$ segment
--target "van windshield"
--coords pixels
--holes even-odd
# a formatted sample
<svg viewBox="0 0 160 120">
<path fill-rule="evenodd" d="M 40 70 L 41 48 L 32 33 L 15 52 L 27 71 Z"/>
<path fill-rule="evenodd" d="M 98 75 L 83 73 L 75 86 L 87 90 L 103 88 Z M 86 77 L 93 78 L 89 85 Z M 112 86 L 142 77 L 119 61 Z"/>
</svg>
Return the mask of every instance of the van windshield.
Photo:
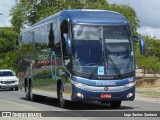
<svg viewBox="0 0 160 120">
<path fill-rule="evenodd" d="M 9 71 L 0 71 L 0 77 L 9 76 L 15 76 L 13 72 Z"/>
</svg>

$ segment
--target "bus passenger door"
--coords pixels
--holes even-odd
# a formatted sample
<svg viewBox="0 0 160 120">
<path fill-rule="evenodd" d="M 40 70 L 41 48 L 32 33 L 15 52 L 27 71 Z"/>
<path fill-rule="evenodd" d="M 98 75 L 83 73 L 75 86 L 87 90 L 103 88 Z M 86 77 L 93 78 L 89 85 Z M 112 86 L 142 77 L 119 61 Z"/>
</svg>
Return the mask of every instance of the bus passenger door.
<svg viewBox="0 0 160 120">
<path fill-rule="evenodd" d="M 67 45 L 67 38 L 66 40 L 65 35 L 67 35 L 68 34 L 69 36 L 69 25 L 68 21 L 64 20 L 63 20 L 61 24 L 61 37 L 62 43 L 61 41 L 62 46 L 61 44 L 62 53 L 63 57 L 62 56 L 63 64 L 63 70 L 59 70 L 59 73 L 61 73 L 61 75 L 64 85 L 64 91 L 65 99 L 71 99 L 67 97 L 70 97 L 72 93 L 71 84 L 69 80 L 70 79 L 71 63 L 71 56 L 68 52 Z"/>
</svg>

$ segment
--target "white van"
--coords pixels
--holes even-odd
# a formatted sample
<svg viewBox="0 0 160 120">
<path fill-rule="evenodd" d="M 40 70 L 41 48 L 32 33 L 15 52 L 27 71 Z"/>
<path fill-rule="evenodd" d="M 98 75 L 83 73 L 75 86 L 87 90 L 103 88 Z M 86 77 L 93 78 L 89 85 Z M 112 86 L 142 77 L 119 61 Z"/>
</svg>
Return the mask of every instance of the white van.
<svg viewBox="0 0 160 120">
<path fill-rule="evenodd" d="M 0 89 L 7 89 L 14 90 L 18 91 L 18 85 L 19 81 L 16 75 L 15 74 L 12 70 L 4 69 L 5 70 L 0 70 Z"/>
</svg>

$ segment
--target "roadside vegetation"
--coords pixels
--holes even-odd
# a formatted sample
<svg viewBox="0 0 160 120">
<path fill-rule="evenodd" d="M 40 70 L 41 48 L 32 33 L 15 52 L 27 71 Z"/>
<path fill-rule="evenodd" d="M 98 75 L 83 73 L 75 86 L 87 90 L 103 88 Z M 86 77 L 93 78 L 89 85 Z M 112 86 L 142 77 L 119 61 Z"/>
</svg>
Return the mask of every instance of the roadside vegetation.
<svg viewBox="0 0 160 120">
<path fill-rule="evenodd" d="M 142 69 L 143 70 L 142 73 L 143 73 L 142 77 L 138 78 L 137 76 L 136 89 L 136 93 L 142 96 L 157 98 L 156 97 L 160 98 L 160 78 L 156 77 L 160 75 L 160 53 L 159 55 L 160 47 L 160 40 L 158 39 L 147 36 L 143 36 L 146 42 L 146 51 L 145 56 L 141 56 L 139 53 L 139 49 L 136 45 L 136 60 L 138 68 Z M 154 77 L 146 77 L 147 74 L 152 76 Z"/>
<path fill-rule="evenodd" d="M 160 79 L 158 78 L 154 79 L 156 78 L 140 78 L 142 79 L 137 79 L 136 86 L 136 93 L 140 95 L 145 97 L 160 98 Z"/>
<path fill-rule="evenodd" d="M 19 33 L 18 33 L 15 31 L 14 31 L 13 27 L 0 27 L 0 68 L 3 69 L 11 69 L 15 71 L 16 72 L 17 72 L 18 56 L 17 46 L 16 45 L 18 41 L 17 41 L 19 37 Z"/>
<path fill-rule="evenodd" d="M 146 89 L 142 88 L 144 89 L 140 88 L 137 88 L 136 93 L 144 97 L 158 98 L 160 98 L 160 92 L 159 91 L 155 91 L 155 89 Z"/>
<path fill-rule="evenodd" d="M 145 56 L 143 56 L 139 54 L 139 50 L 137 46 L 135 47 L 137 47 L 136 52 L 136 60 L 138 67 L 143 69 L 143 73 L 146 74 L 160 74 L 160 55 L 159 53 L 160 49 L 159 45 L 160 47 L 160 40 L 158 39 L 147 36 L 143 36 L 143 37 L 146 42 L 146 51 Z"/>
</svg>

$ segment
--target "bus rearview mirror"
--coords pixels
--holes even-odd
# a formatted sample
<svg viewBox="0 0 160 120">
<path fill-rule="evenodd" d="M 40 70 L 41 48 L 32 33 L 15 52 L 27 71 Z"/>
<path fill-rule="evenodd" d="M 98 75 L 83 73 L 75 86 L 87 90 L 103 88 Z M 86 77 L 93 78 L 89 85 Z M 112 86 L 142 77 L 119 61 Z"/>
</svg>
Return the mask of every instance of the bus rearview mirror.
<svg viewBox="0 0 160 120">
<path fill-rule="evenodd" d="M 66 44 L 66 47 L 68 54 L 71 54 L 72 50 L 71 41 L 70 35 L 68 34 L 63 34 Z"/>
<path fill-rule="evenodd" d="M 140 47 L 140 51 L 141 55 L 144 55 L 145 53 L 145 40 L 144 42 L 143 38 L 139 37 L 141 36 L 133 35 L 133 39 L 134 37 L 139 43 Z"/>
</svg>

